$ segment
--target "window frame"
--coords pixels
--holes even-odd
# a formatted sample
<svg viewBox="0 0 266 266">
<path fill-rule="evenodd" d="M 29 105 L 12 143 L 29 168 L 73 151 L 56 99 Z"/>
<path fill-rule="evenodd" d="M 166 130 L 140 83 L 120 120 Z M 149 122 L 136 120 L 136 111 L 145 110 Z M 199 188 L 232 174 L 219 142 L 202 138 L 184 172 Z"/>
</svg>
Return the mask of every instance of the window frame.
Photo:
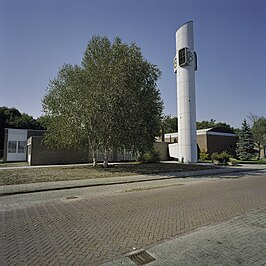
<svg viewBox="0 0 266 266">
<path fill-rule="evenodd" d="M 9 141 L 8 142 L 8 153 L 13 153 L 11 154 L 17 153 L 17 144 L 18 146 L 17 141 L 13 141 L 11 140 Z M 15 144 L 15 146 L 13 147 L 10 146 L 13 144 Z"/>
</svg>

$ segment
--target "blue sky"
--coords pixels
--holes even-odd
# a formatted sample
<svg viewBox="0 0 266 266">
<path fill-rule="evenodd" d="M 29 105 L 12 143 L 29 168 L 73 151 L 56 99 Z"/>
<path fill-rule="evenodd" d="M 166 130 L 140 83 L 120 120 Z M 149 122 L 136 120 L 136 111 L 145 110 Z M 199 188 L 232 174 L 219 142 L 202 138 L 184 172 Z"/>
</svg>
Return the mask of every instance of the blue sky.
<svg viewBox="0 0 266 266">
<path fill-rule="evenodd" d="M 173 60 L 175 53 L 175 32 L 181 25 L 190 20 L 194 20 L 194 35 L 195 49 L 198 55 L 198 69 L 196 76 L 197 121 L 214 119 L 220 122 L 225 122 L 239 128 L 250 112 L 260 116 L 266 116 L 266 1 L 260 0 L 102 0 L 0 0 L 0 106 L 16 107 L 21 111 L 37 117 L 41 115 L 41 100 L 45 93 L 49 80 L 55 77 L 59 68 L 65 63 L 80 64 L 84 52 L 88 42 L 93 35 L 107 36 L 112 40 L 117 36 L 127 43 L 136 42 L 141 49 L 145 58 L 150 62 L 157 65 L 162 72 L 162 76 L 158 84 L 165 107 L 164 113 L 176 116 L 176 79 L 173 69 Z"/>
</svg>

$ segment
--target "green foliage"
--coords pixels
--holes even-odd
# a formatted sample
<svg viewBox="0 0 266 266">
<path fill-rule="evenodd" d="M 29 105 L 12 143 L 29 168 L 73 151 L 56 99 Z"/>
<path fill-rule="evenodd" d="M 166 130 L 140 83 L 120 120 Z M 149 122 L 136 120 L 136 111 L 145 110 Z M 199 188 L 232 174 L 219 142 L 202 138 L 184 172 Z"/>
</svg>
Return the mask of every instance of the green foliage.
<svg viewBox="0 0 266 266">
<path fill-rule="evenodd" d="M 140 162 L 145 163 L 156 163 L 160 161 L 160 152 L 157 150 L 153 148 L 151 150 L 147 151 L 140 155 L 139 160 Z"/>
<path fill-rule="evenodd" d="M 209 155 L 205 149 L 204 148 L 201 152 L 200 150 L 200 160 L 202 161 L 206 161 L 209 157 Z"/>
<path fill-rule="evenodd" d="M 164 134 L 168 133 L 177 132 L 178 130 L 177 121 L 177 117 L 172 117 L 168 115 L 165 115 L 162 120 L 162 131 Z"/>
<path fill-rule="evenodd" d="M 252 132 L 254 137 L 254 141 L 259 144 L 266 144 L 266 118 L 262 117 L 259 117 L 254 123 L 252 127 Z"/>
<path fill-rule="evenodd" d="M 220 157 L 223 161 L 228 162 L 230 158 L 230 155 L 225 151 L 224 151 L 220 153 Z"/>
<path fill-rule="evenodd" d="M 221 159 L 220 158 L 218 152 L 214 152 L 216 153 L 212 153 L 211 157 L 212 161 L 217 160 Z"/>
<path fill-rule="evenodd" d="M 99 149 L 107 152 L 113 147 L 142 152 L 151 149 L 155 136 L 159 136 L 162 107 L 162 102 L 156 83 L 161 74 L 158 68 L 143 58 L 140 48 L 133 44 L 129 45 L 124 43 L 118 38 L 112 43 L 105 37 L 94 36 L 89 42 L 80 66 L 65 65 L 60 69 L 56 78 L 50 82 L 47 93 L 43 99 L 43 109 L 47 117 L 49 133 L 46 138 L 47 143 L 56 147 L 80 148 L 86 150 L 91 149 L 95 151 Z"/>
<path fill-rule="evenodd" d="M 1 107 L 0 108 L 0 117 L 1 127 L 6 128 L 11 127 L 9 128 L 29 129 L 41 129 L 41 127 L 39 123 L 31 116 L 25 113 L 20 113 L 20 111 L 15 108 Z"/>
<path fill-rule="evenodd" d="M 3 153 L 4 139 L 4 128 L 9 128 L 30 129 L 43 129 L 43 128 L 40 123 L 31 116 L 25 113 L 21 113 L 20 111 L 15 108 L 10 108 L 3 106 L 1 107 L 0 108 L 0 157 L 1 157 Z"/>
<path fill-rule="evenodd" d="M 212 162 L 213 161 L 217 161 L 222 164 L 226 164 L 229 160 L 230 159 L 230 155 L 225 151 L 224 151 L 220 153 L 218 153 L 216 152 L 211 155 Z"/>
<path fill-rule="evenodd" d="M 237 143 L 237 147 L 236 151 L 237 155 L 240 160 L 251 160 L 253 156 L 254 152 L 254 141 L 252 132 L 245 118 L 242 124 L 242 127 L 239 134 L 239 139 Z"/>
<path fill-rule="evenodd" d="M 212 128 L 214 127 L 216 123 L 214 122 L 217 120 L 212 119 L 209 121 L 204 120 L 200 122 L 196 122 L 196 125 L 197 129 L 203 129 Z"/>
<path fill-rule="evenodd" d="M 49 117 L 44 115 L 45 116 L 41 116 L 36 119 L 37 123 L 39 124 L 41 128 L 46 129 L 47 129 L 47 125 L 49 124 Z"/>
<path fill-rule="evenodd" d="M 229 125 L 229 124 L 221 122 L 216 122 L 216 120 L 212 119 L 209 121 L 205 121 L 198 122 L 196 123 L 197 129 L 201 129 L 214 128 L 218 128 L 222 130 L 224 132 L 230 133 L 234 133 L 234 128 Z"/>
<path fill-rule="evenodd" d="M 235 129 L 228 124 L 226 123 L 220 122 L 216 122 L 216 120 L 212 119 L 210 121 L 206 121 L 206 120 L 196 122 L 196 124 L 197 130 L 201 129 L 214 128 L 218 128 L 224 132 L 230 133 L 234 133 L 236 129 Z M 178 130 L 178 124 L 177 117 L 172 117 L 168 115 L 165 115 L 162 120 L 162 132 L 167 133 L 177 132 Z"/>
<path fill-rule="evenodd" d="M 266 145 L 266 118 L 264 117 L 257 117 L 257 118 L 254 122 L 252 128 L 252 133 L 254 138 L 254 142 L 258 148 L 259 150 L 259 154 L 260 156 L 260 152 L 263 147 L 263 145 Z"/>
</svg>

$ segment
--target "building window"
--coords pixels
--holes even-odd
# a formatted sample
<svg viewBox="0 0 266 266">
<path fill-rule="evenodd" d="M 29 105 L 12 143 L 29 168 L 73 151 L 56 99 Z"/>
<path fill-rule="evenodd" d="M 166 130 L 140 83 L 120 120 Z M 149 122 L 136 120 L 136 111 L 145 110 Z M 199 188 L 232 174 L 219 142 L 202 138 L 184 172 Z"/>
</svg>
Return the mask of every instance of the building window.
<svg viewBox="0 0 266 266">
<path fill-rule="evenodd" d="M 18 141 L 18 153 L 26 153 L 26 141 Z"/>
<path fill-rule="evenodd" d="M 17 143 L 16 141 L 9 141 L 8 144 L 8 153 L 16 153 Z"/>
</svg>

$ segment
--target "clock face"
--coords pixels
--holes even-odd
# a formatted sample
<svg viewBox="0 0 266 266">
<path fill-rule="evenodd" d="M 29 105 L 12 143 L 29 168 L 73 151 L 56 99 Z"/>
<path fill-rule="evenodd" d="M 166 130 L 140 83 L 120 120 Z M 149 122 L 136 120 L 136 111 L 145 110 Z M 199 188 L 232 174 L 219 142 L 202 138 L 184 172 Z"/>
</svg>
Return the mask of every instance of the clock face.
<svg viewBox="0 0 266 266">
<path fill-rule="evenodd" d="M 191 63 L 192 62 L 194 57 L 192 52 L 188 51 L 187 54 L 187 59 L 188 63 Z"/>
<path fill-rule="evenodd" d="M 174 61 L 174 68 L 178 67 L 177 66 L 177 58 L 175 56 Z"/>
<path fill-rule="evenodd" d="M 177 58 L 175 57 L 173 62 L 174 64 L 174 71 L 176 74 L 177 70 Z"/>
<path fill-rule="evenodd" d="M 176 73 L 176 68 L 179 64 L 180 67 L 188 66 L 188 65 L 192 66 L 196 64 L 197 59 L 195 53 L 195 52 L 189 50 L 189 48 L 185 47 L 178 51 L 178 53 L 174 59 L 174 68 Z"/>
</svg>

